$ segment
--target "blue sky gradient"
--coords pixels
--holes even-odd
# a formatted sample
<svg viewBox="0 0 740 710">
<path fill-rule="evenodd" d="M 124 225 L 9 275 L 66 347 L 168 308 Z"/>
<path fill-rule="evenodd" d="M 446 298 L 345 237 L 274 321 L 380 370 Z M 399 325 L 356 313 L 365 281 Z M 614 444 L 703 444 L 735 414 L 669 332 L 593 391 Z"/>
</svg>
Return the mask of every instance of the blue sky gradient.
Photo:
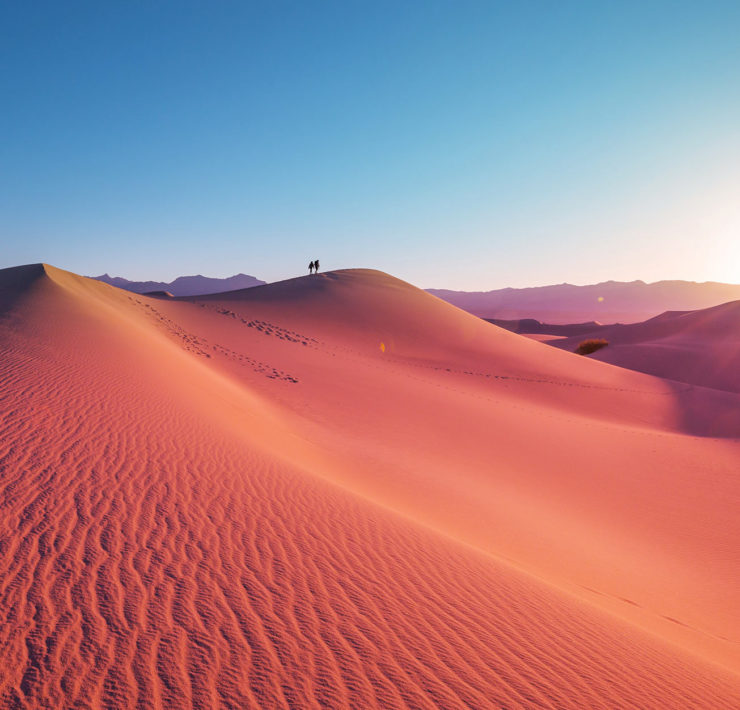
<svg viewBox="0 0 740 710">
<path fill-rule="evenodd" d="M 740 2 L 409 2 L 136 2 L 3 3 L 0 13 L 0 256 L 0 267 L 42 260 L 83 274 L 109 273 L 135 279 L 167 280 L 186 273 L 226 276 L 241 270 L 271 281 L 304 272 L 307 261 L 318 256 L 324 269 L 358 266 L 377 267 L 424 287 L 481 289 L 563 282 L 676 278 L 740 281 Z"/>
</svg>

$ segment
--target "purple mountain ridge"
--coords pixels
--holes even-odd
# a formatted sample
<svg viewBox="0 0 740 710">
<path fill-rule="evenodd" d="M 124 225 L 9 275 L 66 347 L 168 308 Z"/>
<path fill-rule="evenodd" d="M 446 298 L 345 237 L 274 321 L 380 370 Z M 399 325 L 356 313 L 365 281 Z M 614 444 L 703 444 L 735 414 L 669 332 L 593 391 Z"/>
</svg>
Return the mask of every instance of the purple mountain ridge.
<svg viewBox="0 0 740 710">
<path fill-rule="evenodd" d="M 633 323 L 648 319 L 667 311 L 685 311 L 701 309 L 740 299 L 740 285 L 711 282 L 698 282 L 672 280 L 650 283 L 639 281 L 625 282 L 609 281 L 597 284 L 580 286 L 565 284 L 526 288 L 507 288 L 483 292 L 469 292 L 427 288 L 428 292 L 460 308 L 485 319 L 518 320 L 524 318 L 537 319 L 548 324 L 570 324 L 594 321 L 601 323 Z"/>
<path fill-rule="evenodd" d="M 175 297 L 204 295 L 242 289 L 262 285 L 267 283 L 252 276 L 241 273 L 227 278 L 213 278 L 200 275 L 178 277 L 171 282 L 141 281 L 133 281 L 120 277 L 111 277 L 107 273 L 92 278 L 119 288 L 140 294 L 152 292 L 167 292 Z"/>
</svg>

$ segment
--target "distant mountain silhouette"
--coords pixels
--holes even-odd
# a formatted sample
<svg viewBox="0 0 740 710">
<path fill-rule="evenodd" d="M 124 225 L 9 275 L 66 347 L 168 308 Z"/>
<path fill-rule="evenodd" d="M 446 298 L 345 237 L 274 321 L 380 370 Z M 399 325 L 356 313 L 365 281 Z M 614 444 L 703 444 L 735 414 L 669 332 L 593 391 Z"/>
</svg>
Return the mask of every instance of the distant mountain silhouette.
<svg viewBox="0 0 740 710">
<path fill-rule="evenodd" d="M 675 280 L 646 283 L 642 281 L 624 282 L 609 281 L 597 284 L 582 286 L 567 284 L 517 289 L 509 288 L 484 292 L 469 292 L 427 288 L 428 292 L 464 310 L 487 319 L 514 320 L 533 318 L 552 324 L 570 324 L 596 320 L 600 323 L 630 323 L 642 321 L 670 310 L 690 311 L 710 307 L 740 298 L 740 285 L 711 282 L 701 283 Z"/>
<path fill-rule="evenodd" d="M 165 292 L 174 296 L 193 296 L 217 293 L 247 288 L 262 285 L 267 283 L 252 276 L 241 273 L 227 278 L 213 278 L 200 275 L 179 277 L 170 283 L 150 281 L 141 282 L 133 281 L 120 277 L 111 277 L 107 273 L 92 278 L 129 291 L 142 294 L 147 293 L 157 292 L 161 295 Z"/>
</svg>

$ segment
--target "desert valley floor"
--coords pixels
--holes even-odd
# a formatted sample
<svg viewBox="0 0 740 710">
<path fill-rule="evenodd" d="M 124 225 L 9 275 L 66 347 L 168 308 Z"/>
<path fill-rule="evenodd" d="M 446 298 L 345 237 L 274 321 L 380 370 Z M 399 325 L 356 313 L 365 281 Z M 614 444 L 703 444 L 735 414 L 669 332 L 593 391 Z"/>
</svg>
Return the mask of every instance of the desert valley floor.
<svg viewBox="0 0 740 710">
<path fill-rule="evenodd" d="M 4 708 L 402 708 L 740 708 L 740 394 L 730 390 L 661 378 L 659 356 L 651 349 L 650 375 L 579 356 L 500 329 L 384 273 L 358 269 L 325 273 L 223 294 L 180 299 L 137 295 L 40 263 L 0 271 L 0 706 Z M 728 353 L 717 347 L 718 368 Z"/>
</svg>

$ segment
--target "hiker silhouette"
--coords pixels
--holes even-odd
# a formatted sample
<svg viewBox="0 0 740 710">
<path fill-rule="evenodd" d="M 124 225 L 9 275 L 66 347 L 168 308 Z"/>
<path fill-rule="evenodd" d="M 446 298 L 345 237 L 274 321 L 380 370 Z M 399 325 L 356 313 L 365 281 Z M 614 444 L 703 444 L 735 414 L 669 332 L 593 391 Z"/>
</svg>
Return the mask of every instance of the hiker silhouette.
<svg viewBox="0 0 740 710">
<path fill-rule="evenodd" d="M 314 263 L 312 260 L 309 264 L 309 271 L 312 275 L 314 267 Z"/>
<path fill-rule="evenodd" d="M 316 273 L 318 273 L 319 269 L 319 261 L 318 259 L 314 261 L 314 268 Z"/>
</svg>

